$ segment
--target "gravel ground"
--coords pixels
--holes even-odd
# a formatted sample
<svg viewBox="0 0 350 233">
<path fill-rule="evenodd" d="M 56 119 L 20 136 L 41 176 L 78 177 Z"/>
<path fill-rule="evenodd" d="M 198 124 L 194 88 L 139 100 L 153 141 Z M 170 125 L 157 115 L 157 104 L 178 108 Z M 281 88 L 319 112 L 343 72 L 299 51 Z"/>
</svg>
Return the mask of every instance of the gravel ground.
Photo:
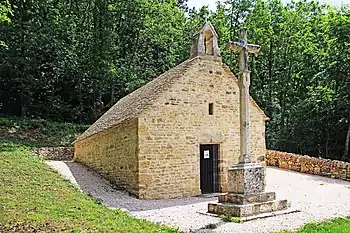
<svg viewBox="0 0 350 233">
<path fill-rule="evenodd" d="M 162 209 L 163 208 L 178 206 L 184 206 L 209 201 L 216 201 L 216 198 L 212 197 L 195 197 L 161 200 L 140 200 L 131 196 L 127 193 L 112 186 L 109 182 L 87 167 L 78 163 L 73 162 L 51 161 L 46 161 L 47 164 L 61 173 L 64 177 L 72 182 L 76 186 L 86 193 L 90 194 L 95 199 L 112 208 L 118 208 L 127 210 L 130 212 L 136 212 L 148 210 Z"/>
<path fill-rule="evenodd" d="M 350 182 L 293 172 L 276 168 L 267 167 L 267 191 L 275 191 L 278 199 L 287 199 L 291 201 L 292 207 L 302 211 L 298 213 L 294 213 L 242 223 L 224 223 L 218 218 L 205 215 L 198 213 L 207 211 L 207 203 L 216 201 L 216 198 L 210 197 L 196 197 L 165 200 L 139 200 L 130 196 L 126 193 L 120 190 L 114 188 L 104 179 L 86 167 L 80 164 L 71 162 L 52 161 L 48 161 L 47 164 L 57 170 L 65 177 L 82 190 L 111 208 L 119 208 L 127 210 L 135 217 L 149 220 L 155 222 L 160 222 L 174 227 L 178 227 L 184 231 L 210 232 L 261 233 L 276 231 L 286 229 L 295 229 L 309 222 L 318 221 L 335 217 L 350 216 Z M 212 230 L 199 230 L 209 224 L 216 224 L 218 227 Z"/>
</svg>

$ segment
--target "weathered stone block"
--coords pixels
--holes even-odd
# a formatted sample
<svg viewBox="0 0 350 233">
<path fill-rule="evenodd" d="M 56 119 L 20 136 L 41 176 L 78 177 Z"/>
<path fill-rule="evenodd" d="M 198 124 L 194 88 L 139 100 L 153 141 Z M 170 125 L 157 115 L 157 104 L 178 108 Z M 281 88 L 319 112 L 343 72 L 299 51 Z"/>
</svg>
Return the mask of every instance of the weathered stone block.
<svg viewBox="0 0 350 233">
<path fill-rule="evenodd" d="M 228 169 L 228 193 L 245 194 L 249 194 L 260 193 L 264 192 L 265 188 L 265 176 L 264 167 L 259 164 L 255 163 L 250 163 L 246 164 L 242 164 L 234 165 Z"/>
<path fill-rule="evenodd" d="M 245 194 L 247 195 L 241 194 L 230 193 L 224 194 L 219 196 L 218 199 L 220 203 L 224 203 L 226 202 L 236 204 L 248 204 L 252 203 L 265 202 L 272 201 L 276 199 L 276 195 L 275 192 L 263 192 L 265 193 L 249 194 Z"/>
<path fill-rule="evenodd" d="M 208 204 L 208 212 L 211 213 L 220 215 L 223 214 L 230 214 L 235 217 L 245 217 L 263 213 L 273 212 L 286 209 L 288 205 L 288 204 L 287 200 L 280 200 L 278 201 L 273 201 L 258 203 L 249 204 L 245 204 L 241 205 L 242 204 L 220 203 L 212 203 Z"/>
<path fill-rule="evenodd" d="M 289 167 L 287 162 L 280 162 L 279 165 L 279 167 L 284 169 L 288 169 Z"/>
</svg>

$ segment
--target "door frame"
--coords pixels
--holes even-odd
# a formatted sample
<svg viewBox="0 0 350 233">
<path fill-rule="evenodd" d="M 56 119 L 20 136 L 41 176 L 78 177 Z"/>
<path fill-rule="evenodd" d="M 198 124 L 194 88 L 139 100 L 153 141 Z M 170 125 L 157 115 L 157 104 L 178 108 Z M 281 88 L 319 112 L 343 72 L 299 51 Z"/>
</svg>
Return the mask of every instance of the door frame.
<svg viewBox="0 0 350 233">
<path fill-rule="evenodd" d="M 202 161 L 201 156 L 202 146 L 208 146 L 212 147 L 213 155 L 213 192 L 211 193 L 215 193 L 220 192 L 220 172 L 219 168 L 220 148 L 220 144 L 216 144 L 204 143 L 203 144 L 199 144 L 199 165 L 200 189 L 203 194 L 201 187 L 202 187 L 202 172 L 201 165 Z"/>
</svg>

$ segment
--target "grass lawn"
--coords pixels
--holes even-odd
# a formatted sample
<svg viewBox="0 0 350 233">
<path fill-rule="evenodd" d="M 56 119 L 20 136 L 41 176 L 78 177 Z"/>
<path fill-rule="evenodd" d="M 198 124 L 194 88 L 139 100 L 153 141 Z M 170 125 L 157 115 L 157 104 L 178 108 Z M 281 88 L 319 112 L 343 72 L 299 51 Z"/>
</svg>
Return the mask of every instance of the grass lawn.
<svg viewBox="0 0 350 233">
<path fill-rule="evenodd" d="M 26 145 L 30 147 L 41 147 L 68 146 L 72 146 L 71 144 L 76 138 L 79 135 L 87 129 L 89 125 L 83 125 L 68 123 L 63 123 L 51 122 L 46 120 L 38 119 L 34 120 L 32 119 L 14 118 L 10 118 L 0 117 L 0 141 L 15 142 L 22 145 Z"/>
<path fill-rule="evenodd" d="M 179 232 L 171 228 L 136 219 L 121 211 L 108 209 L 81 192 L 31 153 L 31 146 L 68 146 L 76 136 L 85 130 L 88 126 L 49 122 L 42 120 L 29 120 L 0 118 L 0 232 L 121 232 Z"/>
<path fill-rule="evenodd" d="M 350 218 L 339 218 L 331 220 L 320 223 L 313 223 L 307 224 L 301 228 L 293 232 L 304 233 L 350 233 Z M 283 231 L 279 233 L 290 233 L 293 231 Z"/>
<path fill-rule="evenodd" d="M 4 231 L 23 232 L 32 232 L 35 228 L 36 232 L 142 232 L 178 232 L 167 227 L 154 224 L 146 221 L 138 220 L 121 211 L 109 209 L 97 203 L 87 196 L 79 191 L 57 173 L 52 170 L 47 166 L 38 158 L 32 155 L 29 148 L 18 144 L 4 142 L 0 142 L 0 232 Z"/>
</svg>

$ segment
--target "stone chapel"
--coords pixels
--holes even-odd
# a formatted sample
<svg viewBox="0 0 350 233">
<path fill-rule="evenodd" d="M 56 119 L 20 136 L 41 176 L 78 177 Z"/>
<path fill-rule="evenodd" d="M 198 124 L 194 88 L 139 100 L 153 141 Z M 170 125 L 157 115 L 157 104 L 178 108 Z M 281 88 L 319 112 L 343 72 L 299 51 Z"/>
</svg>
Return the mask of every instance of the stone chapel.
<svg viewBox="0 0 350 233">
<path fill-rule="evenodd" d="M 118 186 L 141 199 L 160 199 L 199 195 L 207 193 L 227 192 L 227 169 L 233 164 L 238 164 L 240 147 L 239 91 L 237 78 L 222 61 L 218 44 L 218 36 L 211 24 L 207 22 L 197 34 L 191 50 L 191 57 L 187 60 L 121 99 L 74 141 L 75 160 L 88 166 Z M 252 162 L 259 162 L 264 164 L 264 156 L 266 151 L 265 140 L 265 122 L 268 118 L 251 97 L 250 102 L 250 143 Z"/>
</svg>

